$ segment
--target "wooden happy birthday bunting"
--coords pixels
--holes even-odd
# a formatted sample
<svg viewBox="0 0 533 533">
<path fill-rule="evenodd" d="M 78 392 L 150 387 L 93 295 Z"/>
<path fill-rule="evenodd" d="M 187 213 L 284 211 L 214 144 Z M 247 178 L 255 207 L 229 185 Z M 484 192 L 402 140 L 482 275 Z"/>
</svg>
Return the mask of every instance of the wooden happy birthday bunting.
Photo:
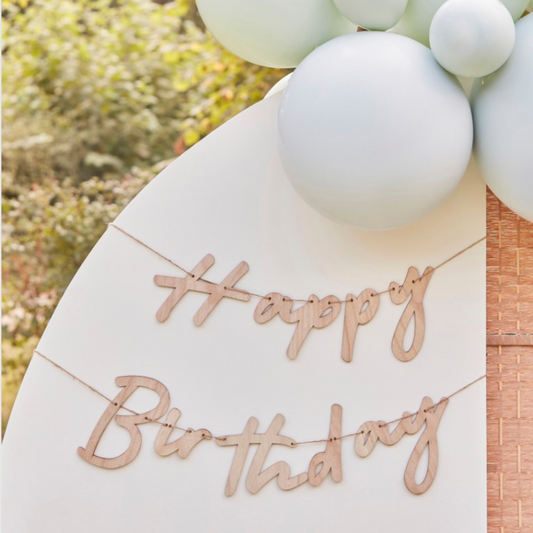
<svg viewBox="0 0 533 533">
<path fill-rule="evenodd" d="M 323 329 L 332 324 L 339 315 L 343 304 L 345 305 L 341 356 L 344 361 L 352 362 L 355 340 L 359 326 L 368 324 L 376 315 L 380 305 L 380 292 L 370 288 L 362 291 L 358 296 L 349 292 L 343 302 L 333 294 L 321 299 L 313 294 L 299 307 L 293 310 L 294 300 L 277 292 L 272 292 L 261 298 L 254 311 L 254 320 L 259 324 L 265 324 L 278 316 L 287 324 L 297 325 L 286 352 L 289 359 L 295 359 L 312 329 Z M 199 327 L 223 298 L 227 298 L 242 301 L 249 301 L 252 294 L 233 287 L 250 270 L 246 262 L 239 263 L 221 283 L 214 283 L 201 278 L 215 262 L 214 257 L 209 253 L 192 270 L 183 277 L 155 275 L 154 280 L 157 286 L 173 289 L 156 313 L 157 320 L 163 322 L 168 319 L 173 309 L 190 290 L 210 295 L 193 317 L 194 324 Z M 421 350 L 425 333 L 425 318 L 423 300 L 434 269 L 429 266 L 421 277 L 416 267 L 409 267 L 403 286 L 391 281 L 389 291 L 393 303 L 399 305 L 409 300 L 401 316 L 392 341 L 392 353 L 400 360 L 405 362 L 413 359 Z M 405 335 L 410 321 L 414 321 L 414 335 L 412 344 L 408 350 L 404 349 Z"/>
<path fill-rule="evenodd" d="M 345 312 L 341 356 L 344 361 L 352 362 L 356 334 L 359 326 L 369 323 L 375 316 L 379 307 L 379 298 L 382 293 L 389 292 L 393 303 L 399 305 L 409 300 L 400 318 L 392 339 L 392 352 L 401 361 L 411 361 L 421 350 L 425 334 L 425 315 L 423 301 L 430 280 L 435 271 L 485 240 L 484 236 L 435 267 L 427 267 L 421 277 L 416 267 L 409 267 L 403 286 L 391 281 L 388 290 L 380 292 L 370 289 L 363 290 L 358 297 L 349 292 L 343 301 L 332 295 L 322 299 L 313 295 L 299 308 L 293 311 L 292 306 L 294 299 L 273 291 L 265 296 L 234 288 L 234 286 L 249 270 L 247 263 L 241 262 L 220 284 L 203 279 L 203 276 L 216 260 L 211 254 L 206 255 L 194 269 L 190 272 L 122 228 L 110 222 L 109 225 L 185 273 L 185 277 L 162 276 L 156 275 L 153 280 L 160 287 L 173 289 L 171 293 L 157 311 L 156 315 L 157 321 L 164 322 L 169 318 L 171 312 L 187 292 L 194 291 L 209 294 L 208 298 L 192 319 L 197 326 L 202 325 L 207 317 L 223 298 L 245 301 L 249 301 L 251 296 L 257 296 L 261 299 L 254 313 L 256 323 L 265 324 L 277 315 L 288 324 L 298 324 L 287 350 L 287 356 L 294 360 L 312 328 L 321 329 L 330 325 L 339 315 L 341 305 L 345 304 Z M 411 321 L 414 321 L 414 334 L 412 343 L 407 350 L 404 345 L 406 332 Z"/>
<path fill-rule="evenodd" d="M 249 419 L 242 433 L 217 437 L 206 429 L 196 430 L 179 428 L 175 425 L 182 413 L 176 408 L 169 409 L 170 397 L 168 390 L 161 382 L 151 378 L 139 376 L 122 376 L 115 379 L 116 384 L 123 389 L 109 404 L 96 425 L 85 448 L 78 448 L 78 455 L 87 462 L 100 468 L 115 469 L 128 465 L 139 455 L 142 442 L 142 436 L 138 426 L 154 421 L 161 426 L 154 444 L 155 452 L 164 457 L 176 454 L 184 460 L 201 441 L 215 440 L 220 447 L 235 447 L 235 452 L 226 484 L 225 493 L 229 497 L 235 493 L 251 446 L 258 446 L 246 477 L 246 488 L 254 495 L 275 478 L 279 487 L 284 490 L 292 490 L 308 481 L 311 486 L 318 487 L 329 475 L 335 483 L 342 481 L 341 441 L 347 437 L 355 437 L 354 448 L 357 455 L 363 459 L 371 454 L 378 441 L 388 446 L 396 445 L 405 435 L 415 435 L 425 426 L 412 452 L 405 471 L 404 480 L 406 486 L 414 495 L 422 494 L 430 488 L 436 476 L 438 464 L 437 430 L 448 401 L 446 397 L 435 405 L 428 396 L 423 399 L 420 409 L 415 414 L 405 413 L 390 433 L 388 427 L 391 423 L 370 421 L 363 424 L 356 433 L 342 436 L 342 407 L 336 404 L 332 405 L 329 435 L 325 440 L 299 443 L 290 437 L 279 434 L 286 419 L 280 414 L 276 415 L 265 433 L 257 433 L 259 422 L 254 416 Z M 279 461 L 264 469 L 269 451 L 274 446 L 282 446 L 295 449 L 300 444 L 312 443 L 326 443 L 325 450 L 314 455 L 310 461 L 308 471 L 293 475 L 287 462 Z M 105 458 L 96 454 L 99 442 L 112 421 L 129 432 L 130 440 L 128 447 L 116 457 Z M 144 413 L 136 413 L 123 405 L 140 387 L 155 391 L 159 398 L 157 405 Z M 422 455 L 427 446 L 429 455 L 428 467 L 422 483 L 416 483 L 415 474 Z M 184 435 L 171 442 L 167 442 L 174 429 L 184 430 Z M 127 410 L 130 414 L 118 414 L 121 409 Z M 169 411 L 164 422 L 158 421 Z"/>
</svg>

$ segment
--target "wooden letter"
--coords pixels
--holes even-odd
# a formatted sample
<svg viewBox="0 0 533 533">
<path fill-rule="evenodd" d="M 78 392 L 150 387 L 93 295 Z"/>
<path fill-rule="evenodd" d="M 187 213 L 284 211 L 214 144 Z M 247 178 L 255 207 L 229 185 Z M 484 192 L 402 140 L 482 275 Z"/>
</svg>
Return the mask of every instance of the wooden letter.
<svg viewBox="0 0 533 533">
<path fill-rule="evenodd" d="M 180 458 L 186 458 L 194 447 L 201 441 L 205 439 L 212 439 L 211 433 L 207 429 L 193 430 L 189 429 L 184 435 L 168 444 L 168 439 L 175 425 L 182 414 L 177 408 L 173 408 L 169 412 L 165 421 L 164 425 L 162 425 L 155 440 L 154 447 L 155 451 L 161 456 L 165 457 L 173 453 L 177 453 Z"/>
<path fill-rule="evenodd" d="M 426 410 L 426 427 L 415 447 L 408 462 L 404 476 L 404 481 L 406 486 L 410 492 L 416 495 L 420 495 L 428 490 L 434 481 L 437 472 L 438 464 L 438 442 L 436 433 L 445 409 L 448 403 L 448 399 L 443 399 L 436 407 L 432 407 L 432 403 L 430 398 L 424 398 L 423 405 L 423 409 Z M 426 446 L 428 446 L 428 465 L 425 477 L 421 483 L 417 484 L 415 478 L 417 467 L 423 452 Z"/>
<path fill-rule="evenodd" d="M 132 462 L 138 454 L 141 447 L 142 438 L 140 431 L 137 426 L 160 418 L 168 410 L 170 399 L 168 391 L 164 385 L 158 381 L 147 377 L 135 376 L 116 377 L 115 384 L 123 389 L 107 407 L 92 433 L 86 448 L 78 447 L 78 455 L 86 461 L 96 466 L 109 469 L 119 468 Z M 115 458 L 105 458 L 95 455 L 96 448 L 104 432 L 113 418 L 119 426 L 123 427 L 130 433 L 131 441 L 127 450 Z M 139 387 L 147 388 L 156 392 L 160 398 L 158 405 L 153 409 L 145 413 L 129 415 L 118 415 L 117 413 L 126 401 Z"/>
<path fill-rule="evenodd" d="M 417 434 L 425 423 L 426 428 L 420 437 L 411 455 L 405 471 L 404 480 L 406 487 L 414 494 L 418 495 L 427 491 L 433 482 L 436 475 L 438 464 L 438 445 L 436 433 L 441 417 L 448 403 L 448 399 L 444 399 L 435 407 L 430 397 L 425 397 L 418 412 L 414 416 L 406 411 L 395 428 L 390 433 L 387 423 L 383 421 L 373 422 L 367 422 L 360 427 L 355 438 L 355 452 L 362 458 L 367 457 L 373 450 L 378 440 L 384 444 L 390 446 L 395 445 L 405 434 L 412 435 Z M 427 471 L 422 483 L 417 484 L 415 480 L 416 470 L 425 446 L 428 446 L 429 459 Z"/>
<path fill-rule="evenodd" d="M 352 362 L 354 346 L 357 330 L 359 325 L 364 325 L 371 321 L 377 312 L 380 300 L 379 294 L 374 289 L 366 289 L 357 297 L 351 293 L 346 296 L 346 303 L 342 349 L 342 359 L 347 362 Z"/>
<path fill-rule="evenodd" d="M 325 452 L 318 453 L 312 458 L 309 468 L 309 483 L 313 486 L 319 486 L 327 476 L 330 471 L 332 479 L 336 482 L 342 481 L 341 446 L 342 424 L 342 408 L 339 404 L 334 404 L 331 409 L 331 417 L 329 437 Z M 320 471 L 318 471 L 319 464 L 321 467 Z"/>
<path fill-rule="evenodd" d="M 422 277 L 419 274 L 418 270 L 414 267 L 410 267 L 406 277 L 404 283 L 401 287 L 395 282 L 390 282 L 390 295 L 391 299 L 394 304 L 403 304 L 410 295 L 411 297 L 401 316 L 393 337 L 392 346 L 392 350 L 394 354 L 400 361 L 407 362 L 412 360 L 419 352 L 423 343 L 425 332 L 425 317 L 423 301 L 427 287 L 434 271 L 433 267 L 427 267 Z M 404 339 L 407 328 L 411 320 L 414 320 L 414 335 L 411 347 L 406 352 L 404 348 Z"/>
<path fill-rule="evenodd" d="M 278 413 L 265 434 L 257 434 L 258 422 L 257 418 L 250 418 L 243 433 L 239 435 L 224 436 L 225 440 L 217 439 L 217 443 L 221 446 L 237 446 L 225 489 L 226 497 L 234 494 L 244 466 L 250 445 L 259 444 L 247 477 L 246 486 L 250 493 L 255 494 L 267 483 L 275 477 L 277 477 L 278 486 L 284 490 L 290 490 L 306 482 L 308 477 L 306 472 L 290 478 L 290 466 L 281 460 L 263 471 L 261 470 L 272 445 L 292 446 L 293 439 L 278 434 L 286 419 Z"/>
<path fill-rule="evenodd" d="M 215 262 L 214 257 L 208 253 L 192 271 L 183 278 L 157 275 L 153 278 L 157 286 L 174 289 L 156 313 L 157 320 L 163 322 L 168 318 L 172 310 L 188 291 L 202 292 L 210 295 L 194 316 L 194 322 L 196 326 L 200 326 L 218 303 L 225 297 L 242 301 L 249 301 L 250 293 L 232 288 L 249 270 L 247 263 L 242 262 L 219 284 L 200 279 Z"/>
<path fill-rule="evenodd" d="M 283 321 L 290 324 L 297 324 L 297 326 L 287 350 L 287 356 L 291 359 L 295 359 L 303 343 L 310 331 L 314 328 L 321 329 L 328 326 L 336 319 L 340 312 L 341 308 L 341 304 L 337 297 L 331 295 L 319 300 L 316 295 L 311 295 L 308 302 L 293 312 L 292 307 L 293 301 L 289 298 L 278 293 L 271 293 L 260 300 L 254 313 L 254 319 L 260 324 L 266 323 L 278 314 Z"/>
<path fill-rule="evenodd" d="M 290 298 L 279 293 L 270 293 L 260 300 L 254 312 L 254 319 L 258 324 L 263 324 L 271 320 L 278 314 L 284 321 L 284 317 L 289 316 L 292 308 L 292 301 Z"/>
<path fill-rule="evenodd" d="M 293 440 L 287 437 L 280 436 L 279 433 L 286 419 L 278 413 L 270 425 L 265 434 L 260 436 L 259 447 L 254 457 L 247 477 L 246 486 L 250 493 L 255 494 L 267 483 L 277 476 L 277 482 L 279 487 L 284 490 L 290 490 L 299 486 L 307 481 L 308 477 L 307 473 L 302 473 L 294 477 L 290 477 L 290 466 L 285 462 L 279 461 L 263 471 L 262 468 L 271 447 L 275 444 L 279 444 L 292 446 Z"/>
</svg>

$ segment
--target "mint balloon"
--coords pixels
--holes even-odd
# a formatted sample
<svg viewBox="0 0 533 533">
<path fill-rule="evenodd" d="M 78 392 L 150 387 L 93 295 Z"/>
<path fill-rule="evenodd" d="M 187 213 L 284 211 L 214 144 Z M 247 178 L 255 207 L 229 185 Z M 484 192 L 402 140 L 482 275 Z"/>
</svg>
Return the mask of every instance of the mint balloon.
<svg viewBox="0 0 533 533">
<path fill-rule="evenodd" d="M 325 42 L 340 35 L 356 31 L 356 26 L 342 16 L 331 0 L 197 0 L 197 6 L 204 23 L 218 41 L 236 55 L 250 62 L 269 67 L 291 68 L 296 66 L 313 50 Z"/>
<path fill-rule="evenodd" d="M 514 21 L 516 21 L 523 15 L 527 8 L 530 0 L 498 0 L 507 7 Z"/>
<path fill-rule="evenodd" d="M 475 127 L 475 155 L 487 184 L 503 203 L 528 220 L 533 221 L 533 100 L 531 96 L 533 92 L 533 13 L 516 23 L 516 42 L 511 56 L 502 68 L 493 74 L 477 81 L 473 90 L 472 105 Z"/>
<path fill-rule="evenodd" d="M 432 20 L 437 11 L 447 0 L 409 0 L 407 7 L 402 17 L 398 23 L 391 31 L 411 38 L 429 47 L 429 32 Z"/>
<path fill-rule="evenodd" d="M 502 66 L 511 54 L 515 39 L 515 28 L 513 20 L 507 8 L 498 0 L 448 0 L 436 13 L 430 28 L 430 37 L 431 49 L 435 57 L 442 67 L 455 75 L 465 77 L 479 77 L 487 75 L 495 71 Z"/>
<path fill-rule="evenodd" d="M 312 208 L 329 218 L 366 230 L 386 230 L 410 224 L 432 212 L 452 193 L 461 180 L 469 162 L 472 147 L 473 127 L 469 102 L 457 80 L 438 65 L 429 49 L 409 38 L 384 32 L 363 32 L 333 39 L 312 52 L 294 72 L 282 96 L 278 116 L 278 142 L 281 160 L 288 177 L 297 192 Z"/>
<path fill-rule="evenodd" d="M 399 21 L 407 6 L 408 0 L 334 0 L 336 6 L 343 15 L 355 24 L 364 28 L 371 30 L 387 30 L 393 27 Z"/>
</svg>

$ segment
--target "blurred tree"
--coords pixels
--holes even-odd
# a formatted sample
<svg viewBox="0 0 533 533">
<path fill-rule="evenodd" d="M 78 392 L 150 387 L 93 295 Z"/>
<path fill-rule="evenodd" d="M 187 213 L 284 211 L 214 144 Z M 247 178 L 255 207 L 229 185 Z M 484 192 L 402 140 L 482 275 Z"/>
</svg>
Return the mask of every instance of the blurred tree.
<svg viewBox="0 0 533 533">
<path fill-rule="evenodd" d="M 4 5 L 4 60 L 3 71 L 4 93 L 4 166 L 19 181 L 34 182 L 51 173 L 59 178 L 68 177 L 78 181 L 95 176 L 122 173 L 133 165 L 150 165 L 172 156 L 177 141 L 179 150 L 190 146 L 236 113 L 260 99 L 266 91 L 284 73 L 244 62 L 223 49 L 197 23 L 197 13 L 187 0 L 179 0 L 160 5 L 148 0 L 33 0 L 26 6 L 23 0 Z"/>
<path fill-rule="evenodd" d="M 204 29 L 192 0 L 161 1 L 139 0 L 9 0 L 3 3 L 3 264 L 3 367 L 2 371 L 3 395 L 2 426 L 4 430 L 16 393 L 34 348 L 61 295 L 75 273 L 110 221 L 162 167 L 156 163 L 178 155 L 232 116 L 262 98 L 266 91 L 287 72 L 250 65 L 221 48 Z"/>
</svg>

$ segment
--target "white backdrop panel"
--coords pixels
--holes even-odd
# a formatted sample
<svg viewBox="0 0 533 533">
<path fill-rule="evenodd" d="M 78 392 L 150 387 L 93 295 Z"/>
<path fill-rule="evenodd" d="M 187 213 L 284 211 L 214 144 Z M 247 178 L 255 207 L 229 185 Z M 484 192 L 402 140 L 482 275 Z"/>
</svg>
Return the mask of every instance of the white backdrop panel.
<svg viewBox="0 0 533 533">
<path fill-rule="evenodd" d="M 343 314 L 327 329 L 312 331 L 294 362 L 284 355 L 295 328 L 276 319 L 262 326 L 252 320 L 257 298 L 248 303 L 223 300 L 199 329 L 191 321 L 206 296 L 189 293 L 162 325 L 154 315 L 170 292 L 153 284 L 154 274 L 181 275 L 177 269 L 110 227 L 80 269 L 51 320 L 38 349 L 113 398 L 117 391 L 115 376 L 137 374 L 160 379 L 171 392 L 171 405 L 182 410 L 181 426 L 208 428 L 216 434 L 241 433 L 249 416 L 258 417 L 263 432 L 277 412 L 288 419 L 282 433 L 299 440 L 327 437 L 331 404 L 340 403 L 344 408 L 343 431 L 355 431 L 363 421 L 396 418 L 405 410 L 416 410 L 424 394 L 439 399 L 485 373 L 485 247 L 481 244 L 440 269 L 431 280 L 425 299 L 427 330 L 422 352 L 409 364 L 396 360 L 389 346 L 403 306 L 394 306 L 384 294 L 376 318 L 358 331 L 353 362 L 341 361 Z M 406 437 L 393 449 L 378 445 L 369 458 L 361 459 L 353 452 L 353 438 L 343 441 L 343 481 L 337 485 L 328 479 L 317 489 L 306 484 L 286 494 L 273 481 L 254 497 L 245 490 L 243 478 L 233 498 L 224 497 L 224 487 L 235 449 L 202 442 L 186 460 L 159 457 L 152 448 L 158 426 L 142 425 L 143 446 L 135 462 L 124 468 L 110 472 L 85 463 L 75 451 L 85 445 L 107 402 L 36 356 L 21 387 L 4 443 L 4 529 L 5 533 L 42 532 L 253 532 L 395 531 L 415 533 L 480 533 L 486 530 L 485 385 L 481 382 L 450 401 L 438 430 L 440 465 L 434 485 L 423 496 L 414 496 L 404 487 L 403 472 L 418 436 Z M 206 277 L 219 282 L 243 259 L 251 270 L 236 286 L 261 293 L 276 291 L 296 297 L 344 295 L 370 287 L 384 290 L 392 279 L 402 283 L 408 267 L 438 264 L 485 234 L 485 188 L 473 162 L 457 191 L 437 212 L 411 227 L 384 233 L 364 233 L 329 221 L 311 210 L 293 191 L 281 167 L 275 146 L 278 93 L 242 113 L 179 158 L 149 185 L 118 218 L 117 224 L 189 270 L 210 252 L 217 261 Z M 323 445 L 273 450 L 267 461 L 286 460 L 295 474 L 307 469 L 310 459 Z M 112 424 L 101 443 L 100 454 L 119 454 L 128 444 L 128 433 Z M 155 400 L 147 395 L 129 405 L 146 410 Z"/>
</svg>

